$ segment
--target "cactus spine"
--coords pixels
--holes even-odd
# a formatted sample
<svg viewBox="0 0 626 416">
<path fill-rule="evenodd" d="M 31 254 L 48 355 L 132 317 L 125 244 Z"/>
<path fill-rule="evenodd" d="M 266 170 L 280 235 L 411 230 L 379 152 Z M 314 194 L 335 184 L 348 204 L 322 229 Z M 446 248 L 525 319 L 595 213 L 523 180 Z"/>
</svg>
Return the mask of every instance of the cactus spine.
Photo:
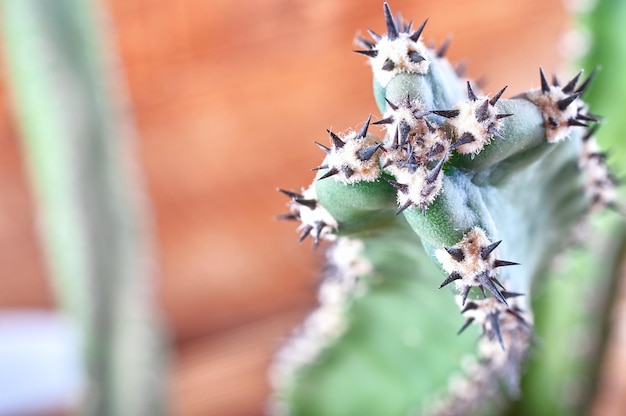
<svg viewBox="0 0 626 416">
<path fill-rule="evenodd" d="M 370 31 L 371 39 L 358 39 L 372 67 L 375 98 L 382 116 L 375 122 L 370 115 L 359 129 L 342 133 L 329 132 L 329 145 L 317 143 L 325 155 L 312 186 L 299 192 L 283 191 L 290 199 L 291 212 L 281 218 L 300 221 L 301 241 L 310 235 L 316 244 L 325 239 L 334 242 L 329 252 L 330 273 L 321 287 L 319 308 L 278 355 L 272 370 L 274 413 L 305 414 L 394 414 L 399 413 L 464 414 L 481 411 L 502 401 L 501 381 L 509 395 L 518 395 L 520 369 L 532 340 L 533 317 L 530 305 L 532 288 L 557 253 L 573 238 L 572 229 L 594 211 L 615 203 L 615 183 L 594 140 L 598 117 L 589 111 L 582 97 L 596 73 L 583 80 L 581 72 L 567 82 L 549 81 L 539 69 L 540 87 L 505 100 L 506 86 L 492 95 L 482 93 L 474 82 L 463 77 L 445 58 L 447 42 L 437 49 L 428 48 L 421 40 L 426 21 L 417 28 L 393 15 L 385 2 L 386 35 Z M 347 377 L 368 377 L 379 393 L 394 384 L 393 371 L 403 386 L 395 385 L 383 407 L 380 396 L 368 397 L 369 384 L 355 381 L 344 408 L 326 407 L 342 377 L 326 369 L 343 368 Z M 410 373 L 390 356 L 396 347 L 418 370 Z M 480 331 L 478 346 L 466 336 L 446 338 L 474 326 Z M 386 346 L 364 344 L 378 334 L 388 338 Z M 374 124 L 385 128 L 382 139 L 368 132 Z M 453 286 L 456 298 L 436 290 Z M 390 322 L 395 319 L 405 323 L 396 327 Z M 341 360 L 360 362 L 354 366 Z"/>
</svg>

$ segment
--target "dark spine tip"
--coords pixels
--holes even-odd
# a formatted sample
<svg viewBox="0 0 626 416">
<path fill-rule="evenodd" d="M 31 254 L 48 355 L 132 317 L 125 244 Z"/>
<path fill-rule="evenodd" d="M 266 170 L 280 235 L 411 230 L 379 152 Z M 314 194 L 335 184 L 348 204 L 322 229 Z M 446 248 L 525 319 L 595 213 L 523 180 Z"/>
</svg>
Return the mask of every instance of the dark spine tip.
<svg viewBox="0 0 626 416">
<path fill-rule="evenodd" d="M 594 125 L 593 127 L 589 128 L 585 134 L 582 139 L 584 141 L 588 141 L 596 132 L 599 127 L 599 125 Z"/>
<path fill-rule="evenodd" d="M 302 199 L 303 197 L 303 195 L 301 194 L 286 190 L 279 188 L 276 190 L 282 193 L 292 199 Z"/>
<path fill-rule="evenodd" d="M 322 150 L 327 154 L 329 154 L 331 151 L 331 149 L 320 143 L 316 141 L 314 143 Z"/>
<path fill-rule="evenodd" d="M 495 260 L 494 263 L 494 268 L 501 267 L 512 266 L 516 265 L 520 265 L 520 263 L 513 262 L 504 260 Z"/>
<path fill-rule="evenodd" d="M 336 168 L 332 168 L 318 179 L 318 180 L 322 180 L 330 177 L 335 175 L 339 173 L 339 170 Z"/>
<path fill-rule="evenodd" d="M 477 280 L 479 284 L 487 288 L 494 296 L 499 301 L 504 304 L 508 306 L 506 299 L 495 284 L 492 279 L 487 272 L 483 272 L 477 276 Z"/>
<path fill-rule="evenodd" d="M 446 251 L 454 260 L 458 262 L 462 262 L 465 258 L 465 256 L 462 250 L 458 248 L 448 247 L 443 247 Z"/>
<path fill-rule="evenodd" d="M 489 134 L 493 137 L 497 137 L 501 139 L 505 139 L 505 138 L 497 129 L 494 124 L 490 124 L 487 130 Z"/>
<path fill-rule="evenodd" d="M 468 98 L 472 101 L 476 101 L 477 99 L 477 97 L 472 89 L 470 82 L 471 81 L 467 81 L 467 90 Z"/>
<path fill-rule="evenodd" d="M 328 132 L 334 147 L 335 148 L 342 148 L 345 144 L 336 134 L 329 130 L 326 131 Z"/>
<path fill-rule="evenodd" d="M 319 244 L 322 233 L 323 230 L 326 225 L 323 221 L 317 221 L 315 224 L 315 232 L 314 236 L 313 249 L 317 249 L 317 248 Z"/>
<path fill-rule="evenodd" d="M 502 240 L 495 242 L 481 249 L 481 259 L 486 260 L 491 253 L 499 246 L 502 241 Z"/>
<path fill-rule="evenodd" d="M 387 2 L 384 2 L 384 9 L 385 21 L 387 29 L 387 36 L 390 41 L 396 40 L 399 36 L 399 34 L 397 26 L 389 6 Z"/>
<path fill-rule="evenodd" d="M 440 289 L 457 280 L 463 279 L 462 278 L 462 277 L 458 272 L 454 271 L 440 284 L 439 289 Z"/>
<path fill-rule="evenodd" d="M 392 149 L 397 149 L 400 147 L 399 142 L 399 137 L 398 128 L 396 127 L 393 138 L 392 147 Z"/>
<path fill-rule="evenodd" d="M 350 167 L 345 165 L 343 166 L 342 167 L 342 171 L 344 174 L 346 178 L 350 178 L 354 174 L 354 170 Z"/>
<path fill-rule="evenodd" d="M 409 208 L 415 204 L 410 200 L 407 200 L 404 205 L 400 207 L 396 213 L 396 215 L 399 215 Z"/>
<path fill-rule="evenodd" d="M 576 119 L 591 122 L 599 122 L 600 120 L 599 116 L 592 114 L 589 113 L 585 114 L 579 113 L 578 115 L 577 113 Z"/>
<path fill-rule="evenodd" d="M 478 309 L 478 304 L 474 302 L 470 301 L 465 306 L 461 311 L 461 314 L 463 314 L 467 312 L 467 311 L 474 310 Z"/>
<path fill-rule="evenodd" d="M 464 290 L 463 294 L 462 295 L 462 306 L 465 306 L 467 299 L 471 290 L 471 286 L 467 286 Z"/>
<path fill-rule="evenodd" d="M 390 116 L 388 117 L 372 123 L 371 124 L 375 125 L 392 124 L 394 121 L 394 117 L 392 116 Z"/>
<path fill-rule="evenodd" d="M 323 170 L 323 169 L 327 169 L 330 167 L 327 165 L 321 165 L 316 167 L 315 167 L 310 170 L 314 171 Z"/>
<path fill-rule="evenodd" d="M 487 319 L 488 319 L 491 325 L 491 327 L 502 349 L 505 350 L 504 342 L 502 336 L 499 320 L 499 317 L 497 313 L 491 313 L 487 315 Z"/>
<path fill-rule="evenodd" d="M 540 66 L 540 75 L 541 85 L 541 89 L 543 93 L 547 93 L 550 92 L 550 87 L 548 82 L 546 78 L 542 68 Z"/>
<path fill-rule="evenodd" d="M 462 333 L 473 323 L 474 319 L 475 318 L 468 318 L 461 328 L 458 330 L 457 335 L 459 335 Z"/>
<path fill-rule="evenodd" d="M 567 122 L 568 127 L 569 126 L 588 127 L 590 126 L 588 124 L 573 118 L 569 118 Z"/>
<path fill-rule="evenodd" d="M 460 138 L 450 145 L 450 149 L 453 150 L 465 144 L 471 143 L 471 142 L 475 141 L 475 137 L 470 133 L 464 133 Z"/>
<path fill-rule="evenodd" d="M 364 138 L 367 134 L 368 129 L 370 124 L 372 115 L 370 113 L 362 128 L 359 132 L 357 136 L 357 138 Z"/>
<path fill-rule="evenodd" d="M 526 327 L 530 327 L 529 324 L 522 315 L 515 311 L 511 309 L 507 309 L 506 312 L 507 313 L 514 317 L 519 322 Z"/>
<path fill-rule="evenodd" d="M 388 106 L 394 111 L 398 110 L 399 107 L 400 106 L 395 104 L 390 101 L 385 97 L 385 100 Z"/>
<path fill-rule="evenodd" d="M 432 113 L 441 116 L 445 118 L 451 119 L 456 117 L 460 114 L 460 110 L 434 110 L 430 112 Z"/>
<path fill-rule="evenodd" d="M 387 71 L 391 71 L 395 68 L 395 64 L 390 58 L 386 59 L 381 68 L 383 70 Z"/>
<path fill-rule="evenodd" d="M 489 117 L 489 100 L 485 100 L 484 103 L 479 106 L 475 111 L 475 116 L 478 122 L 482 122 L 488 119 Z"/>
<path fill-rule="evenodd" d="M 376 144 L 360 150 L 357 153 L 357 157 L 362 161 L 367 161 L 379 150 L 382 145 L 382 143 L 377 143 L 379 144 Z"/>
<path fill-rule="evenodd" d="M 418 63 L 427 59 L 423 57 L 423 56 L 416 51 L 411 51 L 408 53 L 408 57 L 410 61 L 414 63 Z"/>
<path fill-rule="evenodd" d="M 574 101 L 581 95 L 580 91 L 575 93 L 565 98 L 560 100 L 556 103 L 559 110 L 563 111 Z"/>
<path fill-rule="evenodd" d="M 303 229 L 300 237 L 298 241 L 300 243 L 302 243 L 310 234 L 313 229 L 313 226 L 309 225 L 306 225 Z"/>
<path fill-rule="evenodd" d="M 364 55 L 371 58 L 376 58 L 378 54 L 378 51 L 374 49 L 370 49 L 372 50 L 354 50 L 354 52 Z"/>
<path fill-rule="evenodd" d="M 403 194 L 407 194 L 408 192 L 408 188 L 409 188 L 407 184 L 402 184 L 394 180 L 388 178 L 384 178 L 385 180 L 397 190 L 403 193 Z"/>
<path fill-rule="evenodd" d="M 566 94 L 571 94 L 575 89 L 579 79 L 583 71 L 582 70 L 578 72 L 576 76 L 575 76 L 562 88 L 562 92 Z"/>
<path fill-rule="evenodd" d="M 582 95 L 586 91 L 593 80 L 597 74 L 600 68 L 596 67 L 585 81 L 578 88 L 575 92 L 575 93 L 579 93 Z"/>
<path fill-rule="evenodd" d="M 428 183 L 436 182 L 435 181 L 439 175 L 445 162 L 445 157 L 438 161 L 436 165 L 428 174 L 424 180 Z"/>
<path fill-rule="evenodd" d="M 317 205 L 317 201 L 313 199 L 309 199 L 297 198 L 293 201 L 308 208 L 312 210 L 316 209 Z"/>
<path fill-rule="evenodd" d="M 491 98 L 490 103 L 493 107 L 496 104 L 506 90 L 507 86 L 504 86 L 493 98 Z"/>
<path fill-rule="evenodd" d="M 428 19 L 426 19 L 420 26 L 417 30 L 410 35 L 410 39 L 415 42 L 417 42 L 419 39 L 428 21 Z"/>
<path fill-rule="evenodd" d="M 523 293 L 504 291 L 502 291 L 503 296 L 507 299 L 523 296 L 525 295 Z"/>
</svg>

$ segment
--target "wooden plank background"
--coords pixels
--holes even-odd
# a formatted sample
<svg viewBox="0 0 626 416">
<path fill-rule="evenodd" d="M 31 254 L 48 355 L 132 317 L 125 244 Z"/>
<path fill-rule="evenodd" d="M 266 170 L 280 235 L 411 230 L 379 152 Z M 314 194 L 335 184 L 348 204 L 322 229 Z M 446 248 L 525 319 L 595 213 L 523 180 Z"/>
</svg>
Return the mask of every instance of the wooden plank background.
<svg viewBox="0 0 626 416">
<path fill-rule="evenodd" d="M 370 72 L 362 56 L 352 53 L 354 36 L 368 28 L 384 33 L 381 1 L 346 0 L 258 0 L 254 1 L 210 0 L 106 0 L 104 4 L 132 99 L 131 107 L 140 135 L 141 165 L 146 176 L 156 224 L 161 269 L 160 298 L 175 345 L 171 382 L 172 414 L 186 416 L 222 415 L 232 416 L 261 414 L 267 391 L 265 371 L 274 349 L 314 303 L 315 273 L 323 253 L 313 253 L 309 243 L 297 245 L 294 224 L 274 222 L 273 216 L 286 211 L 286 198 L 275 191 L 276 186 L 294 190 L 309 183 L 322 156 L 312 141 L 327 141 L 325 129 L 343 130 L 360 123 L 376 110 L 371 92 Z M 390 5 L 418 23 L 429 17 L 425 36 L 438 44 L 450 33 L 454 36 L 448 53 L 453 62 L 466 61 L 469 75 L 482 79 L 485 93 L 494 93 L 508 84 L 507 96 L 539 84 L 538 66 L 550 73 L 561 70 L 563 36 L 570 25 L 561 1 L 468 0 L 395 0 Z M 0 89 L 0 263 L 3 267 L 0 307 L 55 307 L 36 239 L 32 202 L 24 174 L 10 109 Z"/>
</svg>

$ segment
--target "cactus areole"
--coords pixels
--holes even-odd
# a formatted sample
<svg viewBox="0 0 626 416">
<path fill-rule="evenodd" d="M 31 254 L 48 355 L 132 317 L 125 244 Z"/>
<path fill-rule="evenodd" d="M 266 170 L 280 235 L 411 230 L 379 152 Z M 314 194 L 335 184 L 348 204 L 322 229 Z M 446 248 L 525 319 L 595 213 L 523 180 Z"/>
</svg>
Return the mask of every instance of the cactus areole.
<svg viewBox="0 0 626 416">
<path fill-rule="evenodd" d="M 357 414 L 358 406 L 334 412 L 321 404 L 329 397 L 323 384 L 333 384 L 333 356 L 349 357 L 351 353 L 340 353 L 341 346 L 358 336 L 355 328 L 367 321 L 359 312 L 399 276 L 408 275 L 407 284 L 415 284 L 419 294 L 444 307 L 417 305 L 414 313 L 444 327 L 444 315 L 461 323 L 459 333 L 474 325 L 479 329 L 479 342 L 463 340 L 465 333 L 446 343 L 429 338 L 435 348 L 445 349 L 455 342 L 471 344 L 461 355 L 435 358 L 460 361 L 438 367 L 459 367 L 455 374 L 410 374 L 408 380 L 421 379 L 429 386 L 414 387 L 394 403 L 400 410 L 428 414 L 469 414 L 484 405 L 484 399 L 517 394 L 521 367 L 532 340 L 533 318 L 530 302 L 534 286 L 552 259 L 572 238 L 573 231 L 592 211 L 614 204 L 615 185 L 593 136 L 599 118 L 589 112 L 582 98 L 595 73 L 584 79 L 580 73 L 567 82 L 549 81 L 539 68 L 540 88 L 504 99 L 505 86 L 494 93 L 483 92 L 445 59 L 448 42 L 433 50 L 421 41 L 426 21 L 417 28 L 393 14 L 385 2 L 386 35 L 369 30 L 370 39 L 357 38 L 362 48 L 354 51 L 368 58 L 373 73 L 375 98 L 381 114 L 367 117 L 359 128 L 342 133 L 328 131 L 328 142 L 316 143 L 324 154 L 312 185 L 299 191 L 281 191 L 290 198 L 290 212 L 280 218 L 300 221 L 301 242 L 309 236 L 316 245 L 325 239 L 331 242 L 328 255 L 331 270 L 319 290 L 319 306 L 277 355 L 270 373 L 274 389 L 272 408 L 273 413 L 310 414 Z M 383 125 L 384 137 L 370 135 L 371 125 Z M 428 360 L 429 350 L 416 349 L 415 360 Z M 413 270 L 397 266 L 410 258 Z M 414 327 L 421 337 L 437 337 Z M 391 367 L 379 370 L 404 372 L 402 368 Z M 371 399 L 363 389 L 361 404 Z M 451 290 L 458 294 L 450 308 Z M 377 331 L 374 323 L 367 330 Z"/>
</svg>

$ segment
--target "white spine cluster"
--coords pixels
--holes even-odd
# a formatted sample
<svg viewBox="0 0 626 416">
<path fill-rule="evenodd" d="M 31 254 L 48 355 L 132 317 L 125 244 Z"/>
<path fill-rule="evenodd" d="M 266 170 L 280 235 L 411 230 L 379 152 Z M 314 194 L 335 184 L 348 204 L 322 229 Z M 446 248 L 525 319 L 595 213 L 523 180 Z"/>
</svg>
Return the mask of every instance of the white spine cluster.
<svg viewBox="0 0 626 416">
<path fill-rule="evenodd" d="M 450 283 L 455 282 L 457 289 L 461 291 L 463 302 L 465 302 L 472 287 L 479 287 L 482 291 L 486 288 L 494 295 L 497 300 L 506 305 L 507 301 L 502 291 L 503 287 L 496 277 L 496 268 L 504 266 L 517 265 L 517 263 L 496 259 L 495 250 L 501 241 L 491 242 L 486 235 L 485 231 L 478 227 L 474 227 L 466 233 L 461 241 L 452 247 L 445 247 L 435 252 L 436 257 L 449 276 L 441 285 L 440 288 Z"/>
<path fill-rule="evenodd" d="M 394 77 L 400 73 L 409 73 L 426 74 L 430 64 L 428 51 L 423 42 L 418 39 L 417 41 L 413 40 L 410 33 L 400 32 L 397 38 L 391 40 L 389 36 L 384 36 L 379 39 L 376 45 L 377 55 L 369 59 L 372 67 L 374 77 L 381 86 L 385 87 Z"/>
<path fill-rule="evenodd" d="M 556 81 L 551 86 L 548 82 L 543 72 L 540 68 L 541 88 L 529 91 L 522 96 L 537 105 L 542 112 L 547 141 L 550 143 L 556 143 L 561 141 L 570 137 L 570 129 L 578 127 L 588 127 L 587 122 L 592 121 L 598 121 L 596 117 L 587 113 L 587 107 L 579 98 L 584 92 L 595 75 L 593 72 L 580 86 L 577 87 L 578 81 L 582 72 L 580 72 L 565 85 L 561 88 Z"/>
<path fill-rule="evenodd" d="M 327 154 L 321 166 L 316 169 L 327 169 L 326 173 L 321 178 L 333 176 L 339 181 L 345 184 L 350 184 L 358 182 L 369 182 L 377 180 L 381 174 L 380 161 L 381 145 L 374 136 L 366 134 L 369 123 L 369 118 L 365 124 L 364 129 L 360 132 L 351 131 L 344 135 L 340 136 L 329 131 L 332 143 L 330 148 L 318 144 Z"/>
</svg>

